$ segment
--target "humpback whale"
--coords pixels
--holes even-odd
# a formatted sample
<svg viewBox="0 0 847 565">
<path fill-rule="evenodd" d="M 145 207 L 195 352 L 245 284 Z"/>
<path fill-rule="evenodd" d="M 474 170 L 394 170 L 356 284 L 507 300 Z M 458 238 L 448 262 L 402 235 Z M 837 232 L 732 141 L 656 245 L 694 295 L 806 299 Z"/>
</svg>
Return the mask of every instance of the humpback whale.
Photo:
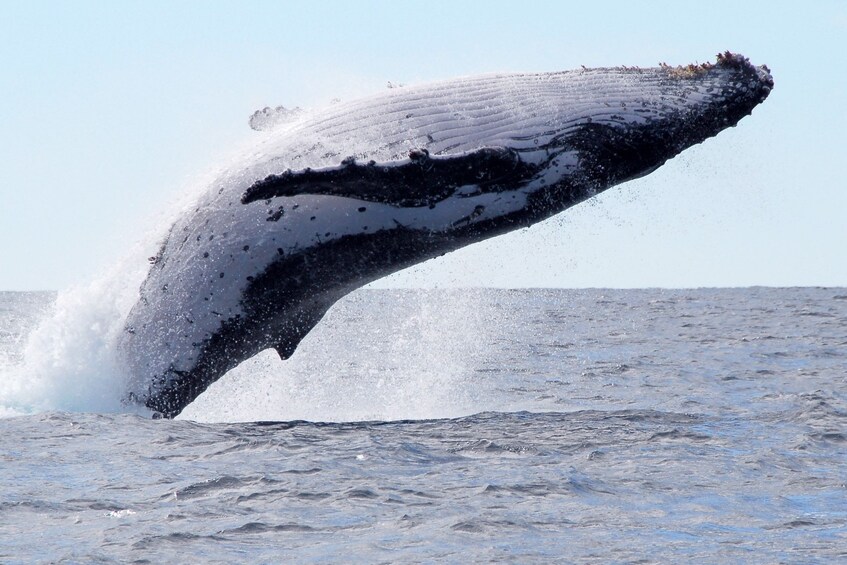
<svg viewBox="0 0 847 565">
<path fill-rule="evenodd" d="M 624 181 L 646 175 L 677 154 L 735 124 L 768 96 L 774 84 L 767 66 L 754 66 L 743 56 L 727 52 L 703 65 L 582 69 L 561 72 L 481 75 L 418 86 L 406 86 L 318 111 L 299 113 L 294 121 L 274 126 L 243 161 L 225 170 L 170 229 L 150 267 L 118 345 L 128 373 L 126 402 L 140 403 L 164 417 L 172 418 L 236 364 L 270 347 L 286 360 L 334 302 L 354 289 L 393 272 L 476 242 L 539 222 Z M 273 121 L 254 117 L 250 123 L 260 130 Z"/>
</svg>

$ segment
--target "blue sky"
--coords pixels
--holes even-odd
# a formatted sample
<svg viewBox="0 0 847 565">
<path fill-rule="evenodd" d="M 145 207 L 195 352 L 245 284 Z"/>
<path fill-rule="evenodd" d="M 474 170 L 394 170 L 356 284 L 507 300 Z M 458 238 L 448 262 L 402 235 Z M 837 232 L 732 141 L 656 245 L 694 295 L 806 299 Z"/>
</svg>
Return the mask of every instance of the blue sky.
<svg viewBox="0 0 847 565">
<path fill-rule="evenodd" d="M 770 98 L 736 128 L 684 153 L 650 176 L 619 187 L 544 224 L 457 252 L 391 278 L 385 285 L 547 286 L 586 287 L 801 285 L 847 285 L 847 186 L 843 171 L 847 108 L 847 2 L 782 3 L 778 2 L 451 2 L 6 2 L 0 3 L 0 196 L 0 290 L 59 289 L 88 280 L 117 260 L 130 245 L 148 237 L 148 229 L 184 188 L 252 138 L 246 117 L 265 105 L 320 107 L 334 98 L 347 99 L 380 91 L 388 81 L 406 84 L 492 71 L 548 71 L 587 66 L 682 64 L 712 60 L 718 51 L 732 49 L 771 67 L 777 84 Z"/>
</svg>

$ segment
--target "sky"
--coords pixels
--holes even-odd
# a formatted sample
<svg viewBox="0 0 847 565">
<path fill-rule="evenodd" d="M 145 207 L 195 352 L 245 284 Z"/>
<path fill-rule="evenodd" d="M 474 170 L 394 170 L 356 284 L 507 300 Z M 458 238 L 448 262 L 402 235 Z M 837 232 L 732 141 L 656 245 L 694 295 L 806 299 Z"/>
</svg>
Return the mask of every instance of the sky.
<svg viewBox="0 0 847 565">
<path fill-rule="evenodd" d="M 847 286 L 847 183 L 844 179 L 847 114 L 847 2 L 694 2 L 440 1 L 414 2 L 102 1 L 0 1 L 0 290 L 56 290 L 84 283 L 117 262 L 129 247 L 144 239 L 183 190 L 255 137 L 246 120 L 255 109 L 278 105 L 320 108 L 336 98 L 347 100 L 382 91 L 388 82 L 410 84 L 489 72 L 552 71 L 595 66 L 648 66 L 713 61 L 717 52 L 731 49 L 771 68 L 776 85 L 768 100 L 735 128 L 683 153 L 649 176 L 617 187 L 540 225 L 478 244 L 390 277 L 381 286 L 619 287 L 788 286 Z"/>
</svg>

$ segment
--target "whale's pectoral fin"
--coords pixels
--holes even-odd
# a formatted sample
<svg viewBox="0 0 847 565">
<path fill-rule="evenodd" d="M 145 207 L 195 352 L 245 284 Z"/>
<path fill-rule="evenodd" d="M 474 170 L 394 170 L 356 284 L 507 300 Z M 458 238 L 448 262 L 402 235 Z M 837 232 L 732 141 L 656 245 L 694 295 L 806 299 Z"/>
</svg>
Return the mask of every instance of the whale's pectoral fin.
<svg viewBox="0 0 847 565">
<path fill-rule="evenodd" d="M 431 156 L 425 148 L 410 151 L 408 160 L 379 163 L 372 161 L 363 165 L 350 158 L 343 160 L 340 166 L 318 169 L 288 170 L 278 175 L 271 175 L 249 187 L 240 199 L 243 204 L 281 196 L 294 196 L 302 194 L 318 194 L 340 196 L 407 207 L 432 205 L 454 194 L 459 187 L 471 185 L 478 186 L 482 192 L 495 192 L 514 188 L 517 184 L 530 179 L 538 168 L 524 162 L 516 151 L 503 147 L 487 147 L 470 152 L 445 156 Z"/>
</svg>

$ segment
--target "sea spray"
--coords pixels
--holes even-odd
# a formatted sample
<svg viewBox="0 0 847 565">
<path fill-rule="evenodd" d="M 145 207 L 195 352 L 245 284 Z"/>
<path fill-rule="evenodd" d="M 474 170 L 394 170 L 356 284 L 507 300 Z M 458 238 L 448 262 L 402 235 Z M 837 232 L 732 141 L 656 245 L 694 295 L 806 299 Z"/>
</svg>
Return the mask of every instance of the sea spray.
<svg viewBox="0 0 847 565">
<path fill-rule="evenodd" d="M 231 371 L 186 409 L 181 418 L 206 421 L 292 420 L 341 421 L 423 419 L 461 416 L 497 407 L 488 396 L 495 392 L 485 382 L 485 372 L 476 371 L 504 329 L 495 305 L 478 288 L 422 291 L 402 290 L 385 291 L 359 290 L 334 305 L 321 322 L 303 341 L 293 356 L 283 363 L 271 349 L 258 355 Z"/>
<path fill-rule="evenodd" d="M 391 292 L 372 306 L 367 300 L 383 296 L 366 290 L 354 293 L 328 312 L 321 324 L 304 340 L 293 357 L 284 363 L 270 349 L 244 362 L 199 399 L 185 414 L 185 418 L 209 421 L 283 420 L 300 419 L 331 421 L 455 417 L 491 408 L 491 403 L 481 402 L 487 388 L 477 386 L 484 375 L 472 369 L 500 331 L 497 314 L 475 291 L 457 290 L 417 294 L 406 291 Z M 227 174 L 230 164 L 240 162 L 257 149 L 251 142 L 194 179 L 163 206 L 151 230 L 109 270 L 88 282 L 59 292 L 52 309 L 29 334 L 18 360 L 0 365 L 0 416 L 55 410 L 81 412 L 150 412 L 126 401 L 127 378 L 116 343 L 125 329 L 127 313 L 138 299 L 138 290 L 149 269 L 149 257 L 155 256 L 176 218 L 189 213 L 213 180 Z"/>
<path fill-rule="evenodd" d="M 123 265 L 86 284 L 59 292 L 51 313 L 46 315 L 29 335 L 23 350 L 23 360 L 19 365 L 7 368 L 0 390 L 0 403 L 8 410 L 27 412 L 50 410 L 113 412 L 128 410 L 120 403 L 125 382 L 114 347 L 117 334 L 123 330 L 123 321 L 133 299 L 131 290 L 132 284 L 118 284 L 128 278 Z"/>
<path fill-rule="evenodd" d="M 157 215 L 148 223 L 151 227 L 107 269 L 93 276 L 89 282 L 58 291 L 53 307 L 39 310 L 40 321 L 25 328 L 26 336 L 16 336 L 24 345 L 15 348 L 14 354 L 4 353 L 0 361 L 0 417 L 54 410 L 82 412 L 150 412 L 145 407 L 126 403 L 127 377 L 117 346 L 118 338 L 125 328 L 127 314 L 138 299 L 140 286 L 149 269 L 149 258 L 156 254 L 177 217 L 189 212 L 199 196 L 229 163 L 239 162 L 247 149 L 243 144 L 231 155 L 175 190 L 174 197 L 165 202 Z"/>
<path fill-rule="evenodd" d="M 396 290 L 389 291 L 357 290 L 331 309 L 290 360 L 282 362 L 274 350 L 267 350 L 241 364 L 196 401 L 182 418 L 206 421 L 292 420 L 335 421 L 421 419 L 460 416 L 498 407 L 489 397 L 496 393 L 485 383 L 486 373 L 477 370 L 505 331 L 503 316 L 479 289 L 451 289 L 426 291 Z M 52 307 L 43 309 L 43 317 L 26 338 L 19 361 L 3 367 L 0 382 L 0 417 L 54 410 L 80 412 L 148 412 L 124 401 L 127 377 L 115 346 L 147 268 L 146 256 L 157 241 L 153 235 L 138 244 L 119 263 L 87 284 L 60 291 Z"/>
</svg>

